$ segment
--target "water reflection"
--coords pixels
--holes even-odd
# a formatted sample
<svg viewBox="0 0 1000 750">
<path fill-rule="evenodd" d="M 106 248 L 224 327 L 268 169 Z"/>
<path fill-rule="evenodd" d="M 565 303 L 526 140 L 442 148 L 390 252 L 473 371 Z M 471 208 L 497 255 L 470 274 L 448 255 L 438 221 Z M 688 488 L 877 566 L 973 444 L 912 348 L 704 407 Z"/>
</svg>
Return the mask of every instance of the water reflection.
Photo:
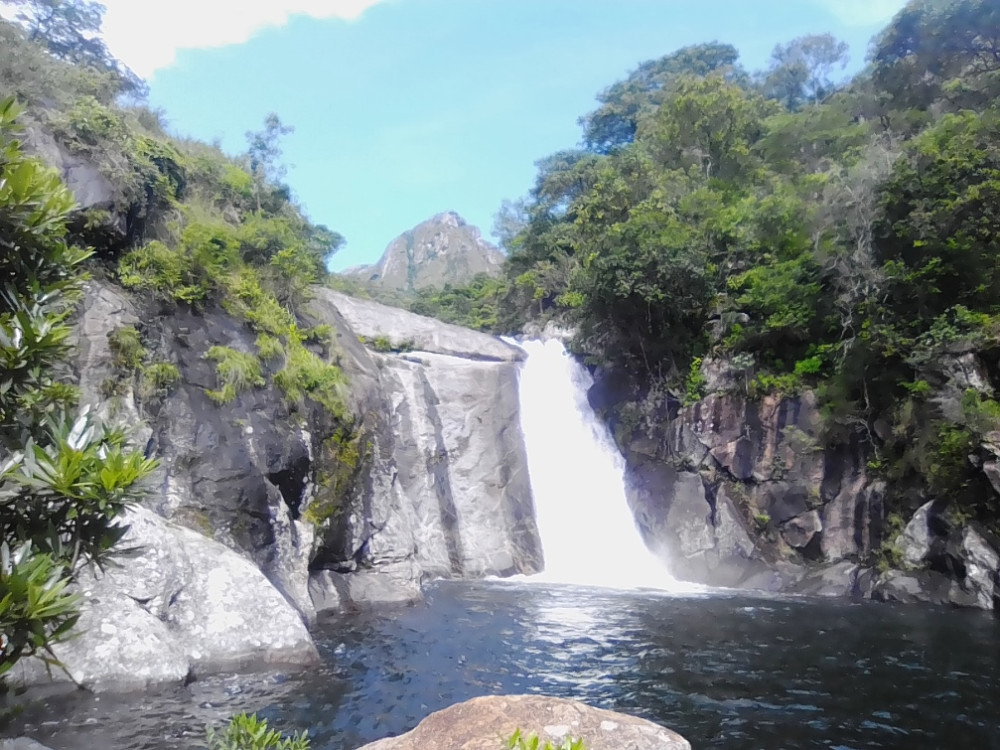
<svg viewBox="0 0 1000 750">
<path fill-rule="evenodd" d="M 190 688 L 130 701 L 85 698 L 49 703 L 26 716 L 27 727 L 58 750 L 80 747 L 187 748 L 205 723 L 241 708 L 258 709 L 285 728 L 309 728 L 316 750 L 341 750 L 411 728 L 427 713 L 476 695 L 538 692 L 574 698 L 643 716 L 680 730 L 698 748 L 1000 748 L 996 706 L 1000 697 L 1000 638 L 996 621 L 981 613 L 838 603 L 719 597 L 682 598 L 561 586 L 545 587 L 487 583 L 436 585 L 421 605 L 328 619 L 317 628 L 325 666 L 312 674 L 280 680 L 265 676 L 194 683 Z"/>
</svg>

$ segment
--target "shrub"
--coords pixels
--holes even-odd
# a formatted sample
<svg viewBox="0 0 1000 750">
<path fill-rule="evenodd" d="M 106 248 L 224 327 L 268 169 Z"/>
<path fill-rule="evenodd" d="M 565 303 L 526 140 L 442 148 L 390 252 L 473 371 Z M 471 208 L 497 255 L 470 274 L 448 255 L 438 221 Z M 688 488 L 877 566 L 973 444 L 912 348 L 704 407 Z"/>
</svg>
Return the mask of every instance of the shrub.
<svg viewBox="0 0 1000 750">
<path fill-rule="evenodd" d="M 242 713 L 233 717 L 222 733 L 218 733 L 210 727 L 207 732 L 207 750 L 309 750 L 310 745 L 305 731 L 284 739 L 278 731 L 269 728 L 266 720 L 258 718 L 255 714 L 249 715 Z"/>
<path fill-rule="evenodd" d="M 175 384 L 180 381 L 180 373 L 177 367 L 172 363 L 160 362 L 143 368 L 140 383 L 140 393 L 144 398 L 166 395 Z"/>
<path fill-rule="evenodd" d="M 293 402 L 300 402 L 307 396 L 327 409 L 334 416 L 341 419 L 347 411 L 342 396 L 342 391 L 347 382 L 342 371 L 335 365 L 327 363 L 297 340 L 292 339 L 289 343 L 285 367 L 274 376 L 274 381 L 283 391 L 287 399 Z"/>
<path fill-rule="evenodd" d="M 133 371 L 139 368 L 147 353 L 142 343 L 139 332 L 134 326 L 124 326 L 116 329 L 107 335 L 114 365 L 123 370 Z"/>
<path fill-rule="evenodd" d="M 257 336 L 255 344 L 257 348 L 260 358 L 266 361 L 277 359 L 284 354 L 284 347 L 279 339 L 267 333 L 262 333 Z"/>
<path fill-rule="evenodd" d="M 508 750 L 585 750 L 583 739 L 574 739 L 570 737 L 566 737 L 558 746 L 549 741 L 541 744 L 537 735 L 532 735 L 528 737 L 523 736 L 520 729 L 516 729 L 507 742 L 507 746 Z"/>
<path fill-rule="evenodd" d="M 66 222 L 75 201 L 55 173 L 23 154 L 15 137 L 19 112 L 12 99 L 0 100 L 0 232 L 5 250 L 0 253 L 0 275 L 6 286 L 0 297 L 0 635 L 0 677 L 24 656 L 36 654 L 55 663 L 50 646 L 67 635 L 76 621 L 76 600 L 66 589 L 79 563 L 101 559 L 126 531 L 114 521 L 137 494 L 133 486 L 156 467 L 140 453 L 125 451 L 123 433 L 102 429 L 87 408 L 76 410 L 76 388 L 55 382 L 56 368 L 69 356 L 67 317 L 79 295 L 83 276 L 82 265 L 89 254 L 66 243 Z"/>
<path fill-rule="evenodd" d="M 265 382 L 261 374 L 261 366 L 257 357 L 252 354 L 240 352 L 224 346 L 212 346 L 204 357 L 216 363 L 216 371 L 220 385 L 220 389 L 207 391 L 207 395 L 219 405 L 231 402 L 240 393 L 251 388 L 264 386 Z"/>
<path fill-rule="evenodd" d="M 703 391 L 705 386 L 706 380 L 701 371 L 702 359 L 696 356 L 691 363 L 685 385 L 685 395 L 683 403 L 684 406 L 689 406 L 700 400 L 704 395 Z"/>
</svg>

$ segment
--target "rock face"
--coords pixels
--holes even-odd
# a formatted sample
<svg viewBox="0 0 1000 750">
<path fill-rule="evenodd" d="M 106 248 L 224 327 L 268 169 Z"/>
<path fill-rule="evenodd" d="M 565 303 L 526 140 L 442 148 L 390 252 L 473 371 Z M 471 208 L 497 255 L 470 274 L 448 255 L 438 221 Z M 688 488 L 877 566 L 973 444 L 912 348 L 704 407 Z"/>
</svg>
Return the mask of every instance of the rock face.
<svg viewBox="0 0 1000 750">
<path fill-rule="evenodd" d="M 536 734 L 541 745 L 548 741 L 558 746 L 565 738 L 582 739 L 586 750 L 690 750 L 690 744 L 677 733 L 646 720 L 615 712 L 591 707 L 580 702 L 542 696 L 489 696 L 469 700 L 429 715 L 413 730 L 398 737 L 383 739 L 364 746 L 361 750 L 412 750 L 428 748 L 439 748 L 451 750 L 495 750 L 519 729 L 524 739 Z"/>
<path fill-rule="evenodd" d="M 297 611 L 286 601 L 251 562 L 201 534 L 173 525 L 149 510 L 139 508 L 127 513 L 124 522 L 130 526 L 117 554 L 102 571 L 83 569 L 78 580 L 84 603 L 76 637 L 55 647 L 55 653 L 76 682 L 95 690 L 142 688 L 157 683 L 182 682 L 201 672 L 257 667 L 262 664 L 305 665 L 318 659 L 312 640 Z M 42 664 L 27 659 L 15 666 L 17 681 L 31 684 L 46 679 Z M 52 670 L 53 679 L 68 680 L 62 670 Z"/>
<path fill-rule="evenodd" d="M 476 274 L 499 275 L 505 257 L 498 249 L 483 240 L 479 230 L 453 212 L 446 212 L 437 215 L 402 234 L 389 244 L 377 264 L 352 269 L 344 273 L 384 289 L 408 292 L 427 287 L 443 287 L 446 283 L 457 284 L 469 282 Z"/>
<path fill-rule="evenodd" d="M 497 339 L 375 303 L 356 300 L 328 290 L 319 290 L 311 308 L 317 320 L 330 320 L 339 315 L 367 341 L 382 335 L 397 343 L 403 336 L 413 349 L 396 353 L 363 350 L 355 355 L 356 361 L 368 361 L 369 392 L 385 418 L 380 423 L 366 482 L 345 513 L 327 531 L 323 541 L 327 552 L 316 561 L 324 570 L 313 575 L 312 588 L 324 602 L 365 600 L 412 600 L 421 579 L 431 577 L 475 577 L 537 572 L 541 567 L 541 554 L 518 414 L 517 361 L 523 352 Z M 351 377 L 357 385 L 360 373 Z"/>
<path fill-rule="evenodd" d="M 686 409 L 669 397 L 649 397 L 640 408 L 647 415 L 629 435 L 619 431 L 625 445 L 630 500 L 648 544 L 663 555 L 677 576 L 713 585 L 742 586 L 779 590 L 789 588 L 808 572 L 805 564 L 832 563 L 865 555 L 881 543 L 882 486 L 866 477 L 864 457 L 859 452 L 822 450 L 818 440 L 819 414 L 811 393 L 794 398 L 765 397 L 757 402 L 726 393 L 711 395 Z M 613 414 L 629 399 L 630 385 L 606 376 L 596 384 L 592 399 Z"/>
<path fill-rule="evenodd" d="M 890 572 L 874 583 L 873 597 L 882 600 L 909 601 L 928 601 L 995 610 L 1000 602 L 998 579 L 1000 563 L 996 542 L 982 529 L 975 525 L 957 526 L 946 518 L 940 503 L 928 502 L 917 510 L 894 542 L 907 570 Z"/>
<path fill-rule="evenodd" d="M 893 539 L 887 528 L 884 483 L 868 476 L 866 452 L 858 442 L 832 449 L 820 443 L 820 414 L 812 393 L 786 398 L 770 396 L 753 401 L 740 394 L 742 383 L 721 362 L 707 362 L 702 369 L 708 383 L 720 390 L 685 408 L 667 393 L 645 390 L 626 373 L 600 371 L 590 395 L 592 405 L 606 414 L 626 455 L 629 500 L 646 541 L 680 578 L 715 585 L 804 593 L 947 603 L 993 609 L 996 600 L 999 545 L 983 530 L 974 526 L 953 527 L 928 504 L 918 510 L 902 534 Z M 896 545 L 908 570 L 881 575 L 868 567 L 882 545 Z M 955 393 L 978 377 L 974 363 L 959 358 L 949 370 L 961 382 Z"/>
<path fill-rule="evenodd" d="M 224 310 L 141 306 L 111 284 L 89 283 L 76 325 L 76 375 L 84 402 L 101 403 L 103 419 L 131 427 L 134 443 L 161 461 L 141 508 L 136 509 L 129 537 L 139 556 L 97 578 L 83 577 L 85 635 L 65 647 L 65 660 L 76 680 L 102 688 L 184 680 L 193 673 L 273 662 L 302 663 L 316 655 L 304 625 L 322 610 L 420 598 L 420 582 L 431 577 L 474 577 L 535 572 L 542 565 L 518 414 L 517 371 L 520 350 L 492 337 L 318 289 L 304 321 L 332 331 L 331 340 L 313 347 L 316 355 L 337 361 L 349 383 L 343 393 L 347 414 L 332 414 L 313 401 L 289 402 L 274 385 L 245 390 L 229 403 L 218 405 L 206 393 L 218 387 L 215 365 L 204 355 L 215 344 L 254 354 L 254 333 Z M 173 364 L 180 378 L 169 386 L 151 387 L 140 370 L 125 370 L 116 360 L 108 337 L 127 325 L 139 330 L 145 351 L 144 364 Z M 411 341 L 412 352 L 369 351 L 359 339 L 372 340 L 378 333 Z M 26 668 L 20 678 L 28 684 L 46 676 Z"/>
</svg>

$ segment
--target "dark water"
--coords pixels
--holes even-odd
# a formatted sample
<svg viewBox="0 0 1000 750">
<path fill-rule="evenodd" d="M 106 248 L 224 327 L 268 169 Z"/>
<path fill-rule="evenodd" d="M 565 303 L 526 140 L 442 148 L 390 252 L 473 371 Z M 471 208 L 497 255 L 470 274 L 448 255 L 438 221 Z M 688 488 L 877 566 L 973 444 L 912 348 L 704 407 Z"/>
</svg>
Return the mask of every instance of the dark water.
<svg viewBox="0 0 1000 750">
<path fill-rule="evenodd" d="M 422 605 L 326 619 L 316 629 L 324 660 L 322 668 L 301 676 L 264 675 L 208 679 L 167 693 L 128 697 L 73 696 L 34 706 L 9 732 L 25 731 L 56 748 L 195 748 L 206 724 L 240 710 L 258 710 L 283 729 L 309 728 L 315 749 L 339 750 L 412 728 L 427 713 L 476 695 L 545 692 L 647 717 L 683 733 L 696 749 L 713 748 L 908 748 L 1000 748 L 1000 622 L 981 612 L 821 601 L 730 597 L 679 598 L 564 587 L 541 588 L 498 583 L 445 583 L 433 587 Z"/>
</svg>

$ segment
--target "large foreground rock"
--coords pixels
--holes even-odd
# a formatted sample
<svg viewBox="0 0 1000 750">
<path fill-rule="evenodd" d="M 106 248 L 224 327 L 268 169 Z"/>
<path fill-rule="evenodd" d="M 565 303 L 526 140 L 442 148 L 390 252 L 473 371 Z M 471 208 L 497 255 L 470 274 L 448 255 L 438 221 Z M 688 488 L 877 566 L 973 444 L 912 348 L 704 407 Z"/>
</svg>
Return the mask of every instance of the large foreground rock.
<svg viewBox="0 0 1000 750">
<path fill-rule="evenodd" d="M 130 528 L 121 545 L 122 552 L 102 571 L 83 571 L 79 579 L 83 602 L 77 637 L 55 647 L 55 652 L 77 683 L 98 690 L 115 690 L 183 681 L 201 672 L 253 668 L 268 664 L 305 665 L 314 662 L 318 655 L 299 614 L 250 561 L 196 532 L 170 524 L 149 510 L 137 509 L 126 515 Z M 16 667 L 18 683 L 37 684 L 50 679 L 39 663 L 27 660 Z M 52 670 L 52 679 L 67 680 L 62 670 Z"/>
<path fill-rule="evenodd" d="M 650 721 L 611 711 L 594 708 L 576 701 L 540 696 L 492 696 L 475 698 L 429 715 L 413 730 L 398 737 L 383 739 L 364 746 L 361 750 L 498 750 L 517 729 L 525 738 L 536 734 L 543 745 L 548 740 L 557 746 L 565 738 L 582 739 L 586 750 L 690 750 L 690 745 L 683 737 Z"/>
</svg>

